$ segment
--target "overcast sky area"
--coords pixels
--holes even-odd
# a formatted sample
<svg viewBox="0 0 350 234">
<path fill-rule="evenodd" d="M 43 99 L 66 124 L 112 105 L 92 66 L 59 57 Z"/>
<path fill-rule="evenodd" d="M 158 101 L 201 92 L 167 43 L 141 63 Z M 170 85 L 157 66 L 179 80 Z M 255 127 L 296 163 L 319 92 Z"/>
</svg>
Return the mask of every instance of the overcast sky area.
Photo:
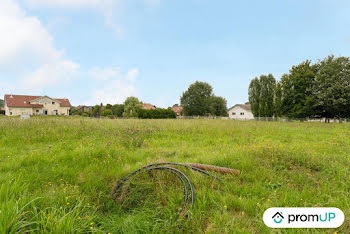
<svg viewBox="0 0 350 234">
<path fill-rule="evenodd" d="M 293 66 L 309 58 L 314 62 L 331 54 L 338 56 L 350 56 L 350 0 L 277 0 L 273 1 L 191 0 L 0 0 L 0 94 L 2 98 L 5 93 L 33 95 L 46 95 L 56 98 L 68 97 L 73 105 L 85 104 L 86 105 L 122 103 L 127 96 L 135 96 L 146 102 L 162 107 L 167 107 L 179 102 L 180 95 L 196 80 L 209 82 L 213 87 L 215 95 L 226 97 L 229 106 L 246 102 L 248 98 L 248 87 L 251 79 L 262 74 L 272 73 L 277 80 Z"/>
</svg>

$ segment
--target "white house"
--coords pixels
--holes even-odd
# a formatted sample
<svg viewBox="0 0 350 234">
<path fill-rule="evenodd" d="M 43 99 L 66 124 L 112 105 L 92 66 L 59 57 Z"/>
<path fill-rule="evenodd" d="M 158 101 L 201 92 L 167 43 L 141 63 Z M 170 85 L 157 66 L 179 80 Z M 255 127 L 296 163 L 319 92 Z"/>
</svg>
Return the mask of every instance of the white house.
<svg viewBox="0 0 350 234">
<path fill-rule="evenodd" d="M 250 104 L 237 104 L 235 105 L 229 109 L 228 110 L 228 114 L 230 119 L 245 120 L 255 119 L 254 118 L 254 116 L 252 112 L 251 113 L 251 108 Z"/>
</svg>

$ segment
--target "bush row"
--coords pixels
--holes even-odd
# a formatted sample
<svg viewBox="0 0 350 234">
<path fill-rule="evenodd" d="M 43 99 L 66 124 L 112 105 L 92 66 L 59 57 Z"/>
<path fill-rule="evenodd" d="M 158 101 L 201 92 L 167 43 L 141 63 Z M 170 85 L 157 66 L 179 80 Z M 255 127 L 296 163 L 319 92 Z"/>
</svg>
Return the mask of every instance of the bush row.
<svg viewBox="0 0 350 234">
<path fill-rule="evenodd" d="M 150 110 L 146 110 L 142 109 L 138 110 L 138 118 L 147 119 L 167 119 L 176 118 L 176 116 L 175 112 L 170 109 L 166 109 L 158 108 L 156 109 Z"/>
</svg>

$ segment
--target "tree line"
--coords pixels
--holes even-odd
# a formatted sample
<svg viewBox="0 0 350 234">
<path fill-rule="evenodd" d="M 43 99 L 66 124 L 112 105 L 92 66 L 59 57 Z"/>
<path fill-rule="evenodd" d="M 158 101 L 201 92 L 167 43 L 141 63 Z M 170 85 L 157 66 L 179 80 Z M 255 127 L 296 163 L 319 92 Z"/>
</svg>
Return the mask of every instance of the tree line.
<svg viewBox="0 0 350 234">
<path fill-rule="evenodd" d="M 176 114 L 172 110 L 170 107 L 166 109 L 161 108 L 157 108 L 153 110 L 143 110 L 143 104 L 138 98 L 134 97 L 128 97 L 123 104 L 114 104 L 116 105 L 106 104 L 105 106 L 101 103 L 100 105 L 96 105 L 92 107 L 88 107 L 88 111 L 84 111 L 84 108 L 78 111 L 75 107 L 71 110 L 71 114 L 76 115 L 80 115 L 88 117 L 88 116 L 93 117 L 100 117 L 100 116 L 112 118 L 119 117 L 137 118 L 148 119 L 171 118 L 176 118 Z"/>
<path fill-rule="evenodd" d="M 225 98 L 214 95 L 212 86 L 205 82 L 196 81 L 195 83 L 191 84 L 187 90 L 182 95 L 180 99 L 183 108 L 182 115 L 189 116 L 227 116 L 227 102 Z M 71 111 L 71 115 L 78 115 L 96 117 L 102 116 L 111 118 L 118 117 L 131 117 L 147 119 L 172 118 L 176 118 L 176 115 L 170 106 L 165 109 L 161 108 L 157 108 L 153 110 L 145 110 L 142 108 L 143 104 L 137 97 L 128 97 L 123 104 L 117 104 L 113 105 L 109 104 L 105 106 L 102 104 L 90 107 L 88 111 L 84 111 L 84 109 L 78 110 L 74 107 Z M 179 105 L 175 104 L 173 107 Z"/>
<path fill-rule="evenodd" d="M 282 75 L 281 79 L 277 82 L 272 74 L 262 75 L 253 79 L 250 83 L 248 91 L 249 101 L 253 113 L 255 117 L 270 117 L 307 118 L 318 118 L 322 117 L 329 121 L 330 118 L 350 118 L 350 61 L 349 57 L 336 57 L 331 55 L 326 58 L 315 63 L 308 60 L 292 67 L 287 74 Z"/>
</svg>

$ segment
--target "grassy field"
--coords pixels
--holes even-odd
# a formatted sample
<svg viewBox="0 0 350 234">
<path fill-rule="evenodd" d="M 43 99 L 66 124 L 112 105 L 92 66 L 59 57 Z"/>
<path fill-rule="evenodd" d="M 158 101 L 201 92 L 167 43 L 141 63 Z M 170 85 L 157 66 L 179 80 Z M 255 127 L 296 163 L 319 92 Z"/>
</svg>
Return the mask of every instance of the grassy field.
<svg viewBox="0 0 350 234">
<path fill-rule="evenodd" d="M 1 117 L 0 125 L 0 233 L 30 232 L 59 233 L 85 233 L 89 232 L 106 233 L 164 232 L 251 233 L 298 233 L 302 230 L 270 229 L 263 224 L 262 215 L 267 208 L 276 206 L 297 207 L 321 206 L 341 208 L 345 215 L 345 223 L 336 230 L 304 229 L 303 232 L 350 233 L 350 124 L 247 122 L 223 120 L 105 120 L 82 118 L 33 118 L 29 120 Z M 135 169 L 150 163 L 163 161 L 204 163 L 240 169 L 241 176 L 224 175 L 224 184 L 198 173 L 186 170 L 195 187 L 195 203 L 189 218 L 176 218 L 183 201 L 183 189 L 179 181 L 170 173 L 154 172 L 150 175 L 141 175 L 133 179 L 121 199 L 113 200 L 110 193 L 116 181 Z"/>
</svg>

